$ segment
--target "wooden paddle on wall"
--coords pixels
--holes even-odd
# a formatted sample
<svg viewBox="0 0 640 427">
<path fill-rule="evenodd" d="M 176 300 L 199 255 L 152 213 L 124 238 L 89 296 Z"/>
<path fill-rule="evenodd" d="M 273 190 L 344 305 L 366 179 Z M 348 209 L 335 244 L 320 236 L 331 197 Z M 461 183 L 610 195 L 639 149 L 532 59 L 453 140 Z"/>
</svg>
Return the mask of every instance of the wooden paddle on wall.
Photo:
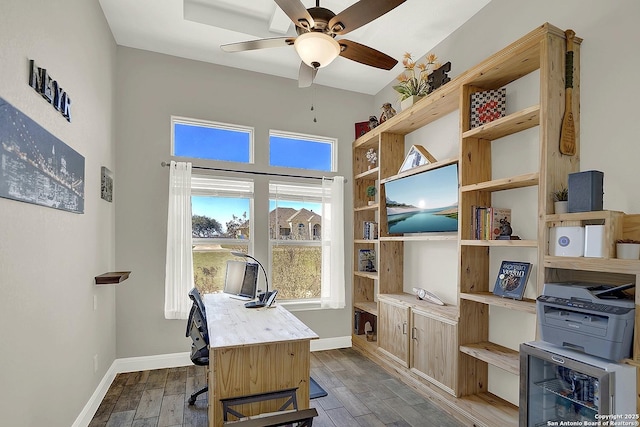
<svg viewBox="0 0 640 427">
<path fill-rule="evenodd" d="M 576 152 L 575 129 L 572 110 L 572 102 L 573 98 L 572 94 L 573 84 L 573 39 L 575 35 L 574 31 L 569 29 L 565 31 L 566 39 L 566 44 L 567 50 L 565 60 L 565 110 L 561 128 L 560 143 L 559 149 L 562 154 L 574 156 Z"/>
</svg>

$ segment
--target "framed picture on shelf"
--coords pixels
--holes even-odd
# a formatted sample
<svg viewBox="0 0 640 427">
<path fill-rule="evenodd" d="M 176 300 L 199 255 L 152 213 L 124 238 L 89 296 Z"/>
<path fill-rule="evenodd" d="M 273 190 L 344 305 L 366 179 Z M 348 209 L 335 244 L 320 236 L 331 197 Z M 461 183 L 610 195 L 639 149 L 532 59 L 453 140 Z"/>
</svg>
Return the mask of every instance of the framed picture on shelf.
<svg viewBox="0 0 640 427">
<path fill-rule="evenodd" d="M 410 149 L 405 159 L 400 168 L 399 173 L 427 164 L 436 162 L 437 160 L 423 147 L 419 145 L 413 145 Z"/>
<path fill-rule="evenodd" d="M 375 250 L 371 249 L 360 249 L 358 255 L 358 271 L 365 272 L 376 272 L 376 255 Z"/>
<path fill-rule="evenodd" d="M 361 122 L 355 123 L 355 137 L 356 139 L 362 136 L 367 132 L 369 131 L 369 122 L 367 121 L 365 122 Z"/>
</svg>

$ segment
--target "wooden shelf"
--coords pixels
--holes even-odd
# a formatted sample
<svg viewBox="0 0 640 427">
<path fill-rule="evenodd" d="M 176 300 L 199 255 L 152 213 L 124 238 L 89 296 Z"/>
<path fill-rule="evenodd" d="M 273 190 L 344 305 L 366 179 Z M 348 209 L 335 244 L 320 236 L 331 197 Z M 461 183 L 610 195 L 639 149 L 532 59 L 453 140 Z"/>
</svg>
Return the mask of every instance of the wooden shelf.
<svg viewBox="0 0 640 427">
<path fill-rule="evenodd" d="M 357 207 L 354 208 L 355 211 L 373 211 L 378 209 L 379 207 L 379 203 L 375 203 L 375 204 Z"/>
<path fill-rule="evenodd" d="M 353 275 L 371 279 L 376 280 L 378 279 L 378 273 L 376 272 L 370 272 L 354 271 Z"/>
<path fill-rule="evenodd" d="M 407 171 L 385 178 L 380 181 L 381 184 L 398 179 L 418 174 L 426 171 L 443 167 L 451 164 L 458 163 L 458 158 L 451 158 L 446 160 L 445 160 L 427 164 L 413 168 Z"/>
<path fill-rule="evenodd" d="M 456 232 L 451 234 L 446 234 L 414 235 L 392 236 L 386 236 L 380 237 L 380 241 L 458 241 L 458 236 Z"/>
<path fill-rule="evenodd" d="M 501 118 L 494 121 L 467 131 L 462 134 L 463 138 L 467 138 L 471 137 L 489 140 L 495 140 L 539 125 L 540 121 L 540 106 L 536 105 Z"/>
<path fill-rule="evenodd" d="M 530 173 L 506 178 L 462 186 L 459 191 L 463 192 L 484 191 L 489 192 L 500 191 L 512 189 L 528 187 L 538 185 L 539 181 L 539 173 Z"/>
<path fill-rule="evenodd" d="M 379 136 L 383 133 L 387 133 L 405 135 L 441 118 L 446 115 L 458 109 L 461 86 L 463 81 L 462 76 L 458 76 L 452 80 L 417 102 L 411 107 L 398 113 L 398 114 L 354 141 L 353 148 L 377 148 Z"/>
<path fill-rule="evenodd" d="M 111 272 L 105 273 L 95 277 L 95 284 L 115 284 L 120 283 L 128 278 L 131 272 L 129 270 L 124 272 Z"/>
<path fill-rule="evenodd" d="M 479 342 L 460 346 L 460 351 L 482 361 L 516 375 L 519 375 L 519 352 L 491 342 Z"/>
<path fill-rule="evenodd" d="M 359 180 L 363 179 L 376 180 L 378 176 L 379 168 L 380 167 L 376 167 L 368 170 L 364 172 L 354 175 L 354 180 Z"/>
<path fill-rule="evenodd" d="M 423 300 L 417 299 L 415 295 L 407 293 L 403 293 L 399 294 L 381 294 L 377 297 L 382 300 L 387 300 L 399 304 L 406 305 L 415 311 L 431 313 L 452 321 L 457 321 L 459 318 L 459 311 L 457 306 L 447 304 L 442 306 Z"/>
<path fill-rule="evenodd" d="M 460 298 L 485 304 L 500 307 L 532 314 L 536 315 L 536 301 L 531 299 L 516 300 L 497 296 L 490 292 L 476 292 L 472 293 L 460 293 Z"/>
<path fill-rule="evenodd" d="M 629 260 L 610 258 L 565 257 L 544 256 L 544 267 L 553 268 L 602 272 L 629 274 L 640 274 L 640 260 Z"/>
<path fill-rule="evenodd" d="M 372 314 L 377 316 L 378 314 L 378 306 L 376 302 L 366 301 L 363 301 L 359 302 L 354 302 L 354 307 L 361 310 Z"/>
<path fill-rule="evenodd" d="M 378 239 L 354 239 L 354 243 L 357 244 L 374 244 L 378 242 Z"/>
<path fill-rule="evenodd" d="M 461 240 L 460 243 L 461 246 L 476 246 L 499 247 L 525 247 L 538 248 L 537 240 L 480 240 L 471 239 L 467 240 Z"/>
<path fill-rule="evenodd" d="M 518 407 L 488 392 L 465 396 L 457 399 L 455 402 L 458 410 L 464 411 L 466 416 L 474 421 L 473 425 L 480 426 L 518 427 L 519 423 L 519 412 Z"/>
</svg>

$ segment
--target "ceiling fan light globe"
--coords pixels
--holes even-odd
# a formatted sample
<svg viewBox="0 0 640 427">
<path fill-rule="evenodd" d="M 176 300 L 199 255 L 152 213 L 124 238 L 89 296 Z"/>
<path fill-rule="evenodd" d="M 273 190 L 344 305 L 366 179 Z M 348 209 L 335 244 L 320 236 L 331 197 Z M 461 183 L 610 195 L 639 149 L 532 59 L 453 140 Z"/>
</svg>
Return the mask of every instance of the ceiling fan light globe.
<svg viewBox="0 0 640 427">
<path fill-rule="evenodd" d="M 297 37 L 294 43 L 295 48 L 302 61 L 313 68 L 321 68 L 330 64 L 340 53 L 341 48 L 337 41 L 330 36 L 319 32 L 308 32 Z"/>
</svg>

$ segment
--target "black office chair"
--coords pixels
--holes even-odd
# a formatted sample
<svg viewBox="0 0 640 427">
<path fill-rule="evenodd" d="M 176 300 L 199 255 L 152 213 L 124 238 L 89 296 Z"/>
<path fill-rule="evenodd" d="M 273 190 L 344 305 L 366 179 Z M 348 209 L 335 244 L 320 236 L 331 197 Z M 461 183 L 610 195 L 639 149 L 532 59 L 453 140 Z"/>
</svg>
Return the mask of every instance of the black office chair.
<svg viewBox="0 0 640 427">
<path fill-rule="evenodd" d="M 192 341 L 190 358 L 195 365 L 202 366 L 209 366 L 209 339 L 204 305 L 200 294 L 195 287 L 188 294 L 193 303 L 188 320 L 186 332 L 186 337 L 191 337 Z M 208 391 L 208 385 L 203 388 L 193 393 L 188 400 L 188 404 L 192 405 L 195 403 L 197 396 Z"/>
</svg>

